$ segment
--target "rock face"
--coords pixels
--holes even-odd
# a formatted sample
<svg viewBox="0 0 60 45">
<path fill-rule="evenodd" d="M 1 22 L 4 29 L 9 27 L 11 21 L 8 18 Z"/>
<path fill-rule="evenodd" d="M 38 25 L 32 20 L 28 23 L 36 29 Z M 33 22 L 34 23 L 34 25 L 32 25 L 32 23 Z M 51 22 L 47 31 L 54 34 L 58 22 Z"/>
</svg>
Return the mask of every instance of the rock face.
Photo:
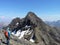
<svg viewBox="0 0 60 45">
<path fill-rule="evenodd" d="M 25 45 L 23 44 L 28 45 L 60 45 L 60 30 L 59 30 L 55 28 L 51 27 L 43 22 L 40 18 L 36 16 L 37 15 L 32 12 L 29 12 L 26 17 L 22 19 L 18 18 L 13 19 L 12 21 L 8 26 L 12 32 L 16 30 L 17 33 L 18 30 L 25 31 L 27 29 L 25 27 L 27 26 L 25 25 L 30 26 L 30 30 L 29 31 L 33 30 L 31 34 L 29 35 L 24 35 L 24 38 L 20 39 L 19 41 L 17 37 L 17 41 L 15 37 L 15 39 L 16 41 L 11 40 L 14 42 L 18 42 L 19 44 L 20 45 Z M 33 36 L 33 38 L 35 42 L 33 43 L 29 41 L 31 36 L 32 38 Z M 25 40 L 26 37 L 27 40 Z M 32 34 L 33 34 L 33 35 L 32 36 Z M 14 37 L 13 38 L 14 40 Z M 16 44 L 15 43 L 15 45 L 16 45 Z"/>
</svg>

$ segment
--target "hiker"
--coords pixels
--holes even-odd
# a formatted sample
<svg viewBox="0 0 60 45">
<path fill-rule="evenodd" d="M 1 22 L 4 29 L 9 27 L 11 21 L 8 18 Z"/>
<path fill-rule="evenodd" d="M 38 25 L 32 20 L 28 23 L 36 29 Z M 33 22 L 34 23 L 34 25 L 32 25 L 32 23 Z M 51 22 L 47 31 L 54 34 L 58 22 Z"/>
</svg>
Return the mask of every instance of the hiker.
<svg viewBox="0 0 60 45">
<path fill-rule="evenodd" d="M 3 30 L 3 32 L 6 38 L 6 44 L 9 45 L 10 36 L 10 32 L 8 28 L 6 29 L 8 30 Z"/>
</svg>

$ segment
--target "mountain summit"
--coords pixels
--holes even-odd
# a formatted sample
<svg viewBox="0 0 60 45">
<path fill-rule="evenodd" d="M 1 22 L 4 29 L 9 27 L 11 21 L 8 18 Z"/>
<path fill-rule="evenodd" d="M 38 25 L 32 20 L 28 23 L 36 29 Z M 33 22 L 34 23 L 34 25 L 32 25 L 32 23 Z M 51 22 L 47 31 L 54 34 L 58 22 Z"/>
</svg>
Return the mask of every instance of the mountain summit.
<svg viewBox="0 0 60 45">
<path fill-rule="evenodd" d="M 23 19 L 20 19 L 20 18 L 16 18 L 12 20 L 12 22 L 8 26 L 12 32 L 13 34 L 14 35 L 18 37 L 18 39 L 22 40 L 21 39 L 27 40 L 23 42 L 23 44 L 22 45 L 25 44 L 24 42 L 26 42 L 26 44 L 28 44 L 28 45 L 60 45 L 60 31 L 58 29 L 49 26 L 49 25 L 45 24 L 42 20 L 42 19 L 40 19 L 35 13 L 32 12 L 28 12 L 27 16 L 24 18 Z M 15 34 L 14 34 L 14 31 L 15 31 Z M 33 41 L 33 44 L 32 44 Z M 21 43 L 21 41 L 20 42 Z M 26 42 L 27 41 L 27 42 Z"/>
</svg>

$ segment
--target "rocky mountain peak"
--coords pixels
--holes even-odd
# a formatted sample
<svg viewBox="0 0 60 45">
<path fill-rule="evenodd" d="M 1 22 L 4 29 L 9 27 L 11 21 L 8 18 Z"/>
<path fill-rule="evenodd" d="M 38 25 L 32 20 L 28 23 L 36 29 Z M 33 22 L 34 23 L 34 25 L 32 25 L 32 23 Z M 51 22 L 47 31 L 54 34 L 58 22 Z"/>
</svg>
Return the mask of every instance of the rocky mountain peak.
<svg viewBox="0 0 60 45">
<path fill-rule="evenodd" d="M 22 19 L 19 18 L 18 19 L 16 18 L 12 20 L 12 22 L 7 26 L 10 27 L 12 31 L 16 31 L 18 35 L 18 32 L 20 32 L 22 37 L 22 33 L 24 38 L 26 38 L 28 41 L 30 40 L 30 41 L 32 40 L 33 42 L 35 42 L 34 44 L 36 44 L 36 45 L 60 45 L 60 31 L 58 29 L 55 29 L 56 28 L 51 27 L 43 22 L 42 19 L 41 19 L 35 13 L 32 12 L 28 12 L 27 16 L 25 18 Z M 30 35 L 26 35 L 24 36 L 24 34 L 30 34 Z M 17 27 L 16 24 L 20 24 Z M 31 39 L 30 37 L 33 37 L 33 39 Z M 32 43 L 31 45 L 33 45 Z M 33 39 L 35 39 L 33 40 Z M 17 23 L 18 22 L 18 23 Z M 20 31 L 19 31 L 20 30 Z M 20 35 L 19 35 L 20 36 Z M 31 40 L 30 39 L 31 39 Z"/>
<path fill-rule="evenodd" d="M 27 17 L 36 17 L 36 14 L 32 12 L 28 12 L 27 15 Z"/>
</svg>

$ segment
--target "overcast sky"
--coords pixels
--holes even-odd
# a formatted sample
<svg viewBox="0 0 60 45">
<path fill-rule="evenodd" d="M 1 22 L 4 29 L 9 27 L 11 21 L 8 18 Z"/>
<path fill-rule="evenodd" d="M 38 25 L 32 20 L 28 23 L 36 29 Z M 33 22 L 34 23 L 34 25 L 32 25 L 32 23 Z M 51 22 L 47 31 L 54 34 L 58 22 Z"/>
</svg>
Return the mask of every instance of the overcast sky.
<svg viewBox="0 0 60 45">
<path fill-rule="evenodd" d="M 60 0 L 0 0 L 0 21 L 7 21 L 8 20 L 9 21 L 14 18 L 17 17 L 18 17 L 22 18 L 26 16 L 29 11 L 30 11 L 34 12 L 37 16 L 41 18 L 45 21 L 53 21 L 60 20 Z"/>
</svg>

